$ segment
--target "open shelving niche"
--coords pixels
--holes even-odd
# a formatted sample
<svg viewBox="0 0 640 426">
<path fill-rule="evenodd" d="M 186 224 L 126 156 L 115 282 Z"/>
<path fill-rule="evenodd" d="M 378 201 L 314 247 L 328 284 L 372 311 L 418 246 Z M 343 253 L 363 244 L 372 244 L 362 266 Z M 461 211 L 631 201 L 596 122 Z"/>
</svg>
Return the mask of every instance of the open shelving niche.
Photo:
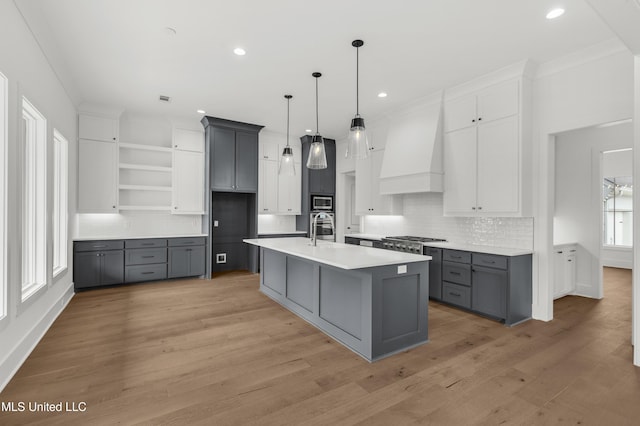
<svg viewBox="0 0 640 426">
<path fill-rule="evenodd" d="M 171 211 L 172 199 L 172 147 L 168 146 L 160 146 L 147 144 L 124 142 L 119 142 L 119 171 L 118 175 L 119 207 L 120 211 Z"/>
</svg>

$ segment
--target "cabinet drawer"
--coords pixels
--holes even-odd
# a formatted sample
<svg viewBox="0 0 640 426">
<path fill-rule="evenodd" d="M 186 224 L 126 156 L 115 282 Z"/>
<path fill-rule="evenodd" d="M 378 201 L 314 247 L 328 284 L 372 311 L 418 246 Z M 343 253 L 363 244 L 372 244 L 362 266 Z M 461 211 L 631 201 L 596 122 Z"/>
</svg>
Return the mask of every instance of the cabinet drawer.
<svg viewBox="0 0 640 426">
<path fill-rule="evenodd" d="M 125 240 L 125 248 L 129 249 L 130 248 L 142 248 L 163 247 L 167 246 L 167 239 L 136 239 L 134 240 Z"/>
<path fill-rule="evenodd" d="M 462 286 L 455 284 L 445 282 L 443 285 L 443 295 L 442 299 L 443 301 L 469 309 L 471 306 L 471 292 L 469 287 Z"/>
<path fill-rule="evenodd" d="M 471 263 L 471 253 L 464 251 L 444 249 L 443 252 L 443 260 L 453 262 L 463 263 L 467 263 L 467 264 Z"/>
<path fill-rule="evenodd" d="M 112 250 L 118 250 L 124 248 L 124 240 L 100 240 L 98 241 L 89 241 L 75 242 L 74 246 L 74 250 L 77 252 L 95 251 Z"/>
<path fill-rule="evenodd" d="M 167 262 L 167 248 L 155 248 L 153 249 L 130 249 L 125 251 L 125 264 L 129 265 L 154 264 Z"/>
<path fill-rule="evenodd" d="M 125 283 L 129 283 L 145 281 L 158 280 L 167 279 L 167 268 L 166 264 L 157 264 L 155 265 L 151 265 L 129 266 L 125 267 Z"/>
<path fill-rule="evenodd" d="M 186 237 L 184 238 L 173 238 L 168 240 L 168 244 L 171 248 L 171 246 L 182 246 L 201 245 L 205 245 L 205 237 Z"/>
<path fill-rule="evenodd" d="M 503 269 L 507 269 L 507 257 L 503 256 L 495 255 L 480 253 L 473 253 L 472 260 L 473 265 L 490 267 L 494 268 Z"/>
<path fill-rule="evenodd" d="M 464 285 L 469 286 L 471 285 L 471 265 L 458 264 L 449 262 L 443 262 L 442 271 L 442 280 Z"/>
</svg>

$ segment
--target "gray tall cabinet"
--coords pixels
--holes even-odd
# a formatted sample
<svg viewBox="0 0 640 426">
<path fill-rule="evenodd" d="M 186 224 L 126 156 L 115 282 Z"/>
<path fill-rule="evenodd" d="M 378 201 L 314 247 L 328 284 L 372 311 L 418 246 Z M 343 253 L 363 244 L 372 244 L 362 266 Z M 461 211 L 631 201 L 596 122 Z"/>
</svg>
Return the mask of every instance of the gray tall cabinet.
<svg viewBox="0 0 640 426">
<path fill-rule="evenodd" d="M 210 234 L 206 254 L 207 276 L 214 272 L 238 269 L 247 269 L 254 272 L 258 270 L 258 252 L 256 248 L 242 243 L 243 238 L 257 238 L 258 146 L 258 135 L 263 126 L 206 116 L 201 121 L 205 129 L 205 147 L 207 162 L 206 171 L 208 178 L 206 205 L 207 218 L 203 221 L 203 233 Z"/>
</svg>

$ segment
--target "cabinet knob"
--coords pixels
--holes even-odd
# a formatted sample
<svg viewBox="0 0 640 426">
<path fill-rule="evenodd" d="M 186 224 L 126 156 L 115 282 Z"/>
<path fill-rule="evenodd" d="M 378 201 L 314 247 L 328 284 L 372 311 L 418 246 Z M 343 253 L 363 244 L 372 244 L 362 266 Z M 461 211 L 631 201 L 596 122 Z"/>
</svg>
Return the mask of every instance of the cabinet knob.
<svg viewBox="0 0 640 426">
<path fill-rule="evenodd" d="M 481 210 L 483 208 L 480 206 L 479 205 L 478 210 Z"/>
<path fill-rule="evenodd" d="M 476 207 L 472 207 L 472 210 L 476 210 Z"/>
<path fill-rule="evenodd" d="M 474 119 L 472 119 L 472 123 L 475 123 L 477 121 Z"/>
<path fill-rule="evenodd" d="M 117 207 L 114 205 L 111 207 L 114 209 Z"/>
<path fill-rule="evenodd" d="M 116 139 L 117 138 L 113 137 L 113 140 L 116 141 Z"/>
<path fill-rule="evenodd" d="M 176 206 L 174 206 L 174 209 L 178 209 L 178 207 Z"/>
<path fill-rule="evenodd" d="M 178 145 L 174 145 L 175 148 L 178 148 Z"/>
<path fill-rule="evenodd" d="M 483 119 L 480 117 L 479 116 L 478 121 L 481 121 Z"/>
</svg>

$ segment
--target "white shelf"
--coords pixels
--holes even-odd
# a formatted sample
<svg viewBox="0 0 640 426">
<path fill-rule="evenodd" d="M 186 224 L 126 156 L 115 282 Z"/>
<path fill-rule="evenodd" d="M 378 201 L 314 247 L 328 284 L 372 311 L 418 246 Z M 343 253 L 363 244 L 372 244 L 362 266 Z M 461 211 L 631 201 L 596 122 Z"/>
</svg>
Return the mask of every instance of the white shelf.
<svg viewBox="0 0 640 426">
<path fill-rule="evenodd" d="M 164 191 L 168 192 L 172 191 L 172 187 L 162 186 L 140 185 L 121 185 L 120 184 L 119 189 L 124 190 L 132 190 L 155 191 Z"/>
<path fill-rule="evenodd" d="M 120 169 L 127 169 L 138 170 L 153 171 L 172 173 L 172 168 L 170 167 L 155 166 L 135 164 L 124 163 L 120 163 L 119 166 Z"/>
<path fill-rule="evenodd" d="M 154 151 L 161 152 L 171 153 L 172 152 L 172 148 L 167 147 L 163 147 L 152 145 L 139 144 L 129 143 L 124 143 L 122 142 L 119 144 L 120 148 L 134 149 Z"/>
<path fill-rule="evenodd" d="M 171 210 L 171 206 L 132 206 L 134 205 L 122 206 L 123 205 L 119 206 L 119 210 L 141 211 L 169 211 Z"/>
</svg>

